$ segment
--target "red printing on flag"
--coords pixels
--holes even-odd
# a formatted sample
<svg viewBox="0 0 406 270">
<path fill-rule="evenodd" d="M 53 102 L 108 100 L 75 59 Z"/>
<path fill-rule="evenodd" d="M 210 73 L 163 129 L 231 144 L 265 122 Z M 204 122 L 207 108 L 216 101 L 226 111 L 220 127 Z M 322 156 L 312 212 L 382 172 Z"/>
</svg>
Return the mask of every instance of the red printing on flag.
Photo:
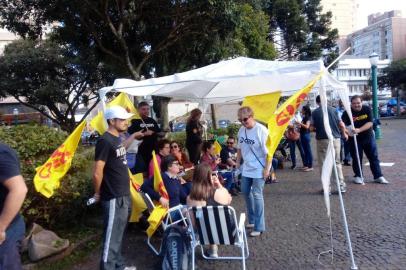
<svg viewBox="0 0 406 270">
<path fill-rule="evenodd" d="M 161 182 L 159 182 L 159 187 L 158 185 L 159 193 L 160 195 L 166 199 L 169 200 L 169 196 L 166 191 L 165 188 L 164 184 L 161 180 Z"/>
<path fill-rule="evenodd" d="M 65 145 L 63 143 L 61 146 L 57 148 L 51 156 L 49 161 L 47 163 L 42 166 L 38 173 L 39 177 L 43 179 L 47 179 L 50 177 L 52 168 L 56 169 L 66 164 L 68 160 L 71 156 L 71 154 L 69 151 L 65 151 L 64 149 Z"/>
</svg>

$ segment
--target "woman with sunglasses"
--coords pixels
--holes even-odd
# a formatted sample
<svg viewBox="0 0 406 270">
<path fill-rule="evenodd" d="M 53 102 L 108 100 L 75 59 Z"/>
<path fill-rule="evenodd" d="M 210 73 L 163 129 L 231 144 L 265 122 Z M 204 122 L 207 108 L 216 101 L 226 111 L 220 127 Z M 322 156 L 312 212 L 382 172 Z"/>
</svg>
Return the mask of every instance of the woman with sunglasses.
<svg viewBox="0 0 406 270">
<path fill-rule="evenodd" d="M 208 164 L 199 164 L 195 169 L 193 176 L 193 182 L 192 189 L 187 199 L 187 207 L 200 206 L 208 206 L 229 205 L 231 204 L 232 198 L 228 192 L 221 184 L 216 173 L 213 172 Z M 217 252 L 219 248 L 215 245 L 211 245 L 208 252 L 210 257 L 217 258 L 218 256 Z"/>
<path fill-rule="evenodd" d="M 175 141 L 172 141 L 170 145 L 170 154 L 172 154 L 178 161 L 181 167 L 180 169 L 182 170 L 192 168 L 193 166 L 193 164 L 189 159 L 186 153 L 182 151 L 180 144 Z"/>
<path fill-rule="evenodd" d="M 271 159 L 267 159 L 268 153 L 266 142 L 269 134 L 267 128 L 261 124 L 255 121 L 253 110 L 249 107 L 241 107 L 238 111 L 238 118 L 242 125 L 238 133 L 238 141 L 240 147 L 237 154 L 237 169 L 239 167 L 242 175 L 241 184 L 241 188 L 245 198 L 248 215 L 248 223 L 247 228 L 254 228 L 250 235 L 252 237 L 260 236 L 265 230 L 264 206 L 263 191 L 265 180 L 269 177 L 271 166 Z M 243 164 L 240 167 L 242 156 L 244 160 Z"/>
</svg>

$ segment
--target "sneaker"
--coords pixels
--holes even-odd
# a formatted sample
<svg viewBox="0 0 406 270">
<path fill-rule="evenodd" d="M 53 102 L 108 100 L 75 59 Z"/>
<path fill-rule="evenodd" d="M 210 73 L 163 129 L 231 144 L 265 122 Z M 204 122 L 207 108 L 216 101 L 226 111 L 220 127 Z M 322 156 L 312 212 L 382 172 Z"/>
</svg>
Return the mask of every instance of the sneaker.
<svg viewBox="0 0 406 270">
<path fill-rule="evenodd" d="M 210 258 L 218 258 L 218 246 L 216 245 L 212 245 L 209 247 L 208 254 Z"/>
<path fill-rule="evenodd" d="M 293 170 L 296 169 L 296 165 L 293 165 L 289 168 Z"/>
<path fill-rule="evenodd" d="M 249 228 L 254 228 L 254 224 L 248 224 L 244 227 Z"/>
<path fill-rule="evenodd" d="M 376 183 L 385 184 L 389 184 L 389 182 L 382 176 L 374 180 Z"/>
<path fill-rule="evenodd" d="M 303 169 L 304 172 L 309 172 L 315 170 L 311 167 L 309 168 Z"/>
<path fill-rule="evenodd" d="M 356 184 L 362 184 L 363 182 L 362 178 L 358 176 L 354 177 L 353 183 L 354 182 Z"/>
<path fill-rule="evenodd" d="M 340 185 L 340 189 L 341 193 L 346 193 L 346 187 L 342 185 Z"/>
<path fill-rule="evenodd" d="M 261 235 L 263 233 L 258 231 L 253 231 L 250 233 L 250 237 L 256 237 Z"/>
<path fill-rule="evenodd" d="M 136 270 L 136 267 L 134 266 L 128 266 L 123 268 L 125 269 L 123 270 Z"/>
</svg>

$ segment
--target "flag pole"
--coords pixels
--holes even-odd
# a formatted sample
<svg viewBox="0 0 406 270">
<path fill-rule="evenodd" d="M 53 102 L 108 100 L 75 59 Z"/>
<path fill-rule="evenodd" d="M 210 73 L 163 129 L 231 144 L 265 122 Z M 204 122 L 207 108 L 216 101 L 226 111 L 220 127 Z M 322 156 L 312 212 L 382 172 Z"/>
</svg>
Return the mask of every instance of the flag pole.
<svg viewBox="0 0 406 270">
<path fill-rule="evenodd" d="M 335 151 L 334 147 L 331 147 L 331 154 L 333 158 L 333 166 L 334 172 L 340 203 L 341 210 L 342 214 L 342 220 L 343 218 L 345 236 L 347 241 L 349 254 L 350 254 L 351 264 L 351 270 L 358 270 L 358 268 L 355 262 L 350 235 L 346 215 L 344 203 L 340 187 L 340 184 L 338 176 L 337 166 L 335 156 Z M 321 89 L 322 89 L 324 93 L 323 93 L 325 96 L 325 88 L 324 77 L 322 77 L 321 80 Z"/>
<path fill-rule="evenodd" d="M 350 47 L 349 47 L 343 52 L 331 63 L 330 64 L 327 68 L 326 66 L 327 71 L 329 69 L 338 61 L 352 48 Z"/>
</svg>

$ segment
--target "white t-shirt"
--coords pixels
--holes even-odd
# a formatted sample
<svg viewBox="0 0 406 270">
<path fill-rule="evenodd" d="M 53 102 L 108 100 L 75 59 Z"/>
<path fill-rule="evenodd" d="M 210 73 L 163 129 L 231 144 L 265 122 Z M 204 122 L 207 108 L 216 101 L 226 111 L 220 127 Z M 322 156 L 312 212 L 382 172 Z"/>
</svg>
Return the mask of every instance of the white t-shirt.
<svg viewBox="0 0 406 270">
<path fill-rule="evenodd" d="M 241 150 L 241 154 L 243 159 L 242 170 L 242 176 L 253 178 L 263 178 L 263 174 L 264 166 L 266 166 L 266 159 L 268 151 L 266 147 L 266 143 L 269 133 L 266 127 L 261 124 L 256 122 L 254 127 L 250 129 L 243 127 L 240 128 L 238 134 L 238 140 L 239 146 Z"/>
</svg>

